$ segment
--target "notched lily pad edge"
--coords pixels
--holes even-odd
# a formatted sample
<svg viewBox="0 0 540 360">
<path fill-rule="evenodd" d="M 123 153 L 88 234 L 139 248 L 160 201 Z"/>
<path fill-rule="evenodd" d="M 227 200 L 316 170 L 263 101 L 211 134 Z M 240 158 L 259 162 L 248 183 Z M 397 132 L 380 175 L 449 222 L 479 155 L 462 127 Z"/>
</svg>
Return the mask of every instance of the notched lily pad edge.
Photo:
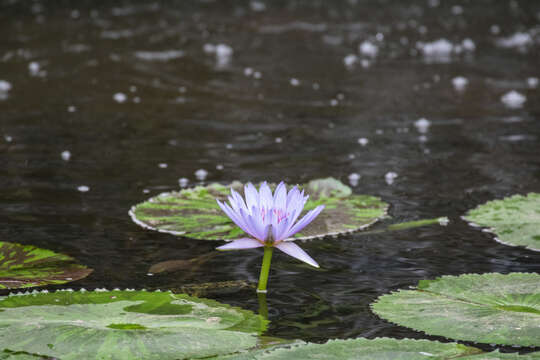
<svg viewBox="0 0 540 360">
<path fill-rule="evenodd" d="M 494 272 L 488 273 L 465 273 L 457 275 L 446 275 L 438 276 L 433 279 L 426 279 L 420 280 L 416 286 L 410 286 L 406 288 L 397 289 L 379 296 L 373 302 L 368 305 L 372 313 L 376 315 L 379 319 L 387 323 L 404 328 L 411 330 L 422 335 L 432 337 L 436 336 L 448 340 L 454 341 L 466 342 L 474 344 L 479 344 L 479 342 L 446 337 L 447 336 L 430 334 L 422 330 L 417 329 L 400 324 L 382 317 L 375 311 L 373 307 L 377 304 L 382 297 L 391 295 L 399 293 L 401 291 L 415 291 L 430 292 L 420 288 L 420 281 L 433 281 L 440 280 L 446 277 L 458 277 L 468 275 L 482 275 L 497 274 L 502 275 L 517 274 L 515 275 L 524 274 L 539 274 L 535 272 L 512 272 L 505 274 Z M 511 346 L 517 348 L 536 348 L 539 346 L 533 346 L 515 345 L 510 345 L 498 344 L 504 346 Z"/>
<path fill-rule="evenodd" d="M 138 219 L 135 213 L 137 207 L 144 202 L 155 202 L 155 198 L 169 196 L 177 191 L 173 192 L 164 192 L 156 195 L 141 203 L 132 206 L 128 212 L 128 214 L 134 223 L 145 229 L 178 236 L 184 236 L 190 239 L 204 241 L 203 239 L 192 238 L 184 231 L 165 230 L 154 227 Z M 353 229 L 319 235 L 294 237 L 295 240 L 307 240 L 322 239 L 327 237 L 336 238 L 341 235 L 349 234 L 365 230 L 381 220 L 387 217 L 390 204 L 384 202 L 385 206 L 381 215 L 370 222 Z M 235 239 L 220 239 L 226 241 L 231 241 Z M 188 188 L 186 189 L 182 189 L 179 191 L 192 189 L 194 188 Z M 377 198 L 382 201 L 378 196 Z"/>
<path fill-rule="evenodd" d="M 531 251 L 540 252 L 540 249 L 538 249 L 522 245 L 513 244 L 502 240 L 497 236 L 496 229 L 491 227 L 487 227 L 482 225 L 477 224 L 467 219 L 467 215 L 462 215 L 460 218 L 464 221 L 470 226 L 474 228 L 479 229 L 483 232 L 493 235 L 493 239 L 497 242 L 504 245 L 518 248 L 530 250 Z"/>
</svg>

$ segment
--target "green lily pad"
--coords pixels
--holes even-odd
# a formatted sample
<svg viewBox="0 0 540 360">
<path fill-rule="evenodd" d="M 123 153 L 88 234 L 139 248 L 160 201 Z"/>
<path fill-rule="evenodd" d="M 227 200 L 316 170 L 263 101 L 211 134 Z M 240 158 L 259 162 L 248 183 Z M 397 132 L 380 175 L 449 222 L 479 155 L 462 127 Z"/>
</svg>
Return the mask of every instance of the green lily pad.
<svg viewBox="0 0 540 360">
<path fill-rule="evenodd" d="M 526 196 L 516 195 L 500 200 L 490 201 L 468 212 L 463 218 L 476 226 L 487 227 L 486 231 L 493 232 L 496 236 L 496 240 L 502 243 L 513 246 L 522 246 L 535 251 L 540 251 L 540 194 L 536 193 L 530 193 Z"/>
<path fill-rule="evenodd" d="M 394 293 L 381 296 L 372 306 L 373 312 L 388 321 L 433 335 L 438 335 L 453 339 L 497 344 L 531 346 L 540 346 L 540 275 L 533 273 L 512 273 L 507 275 L 491 273 L 489 274 L 470 274 L 458 276 L 444 276 L 434 280 L 421 280 L 415 290 L 400 290 Z"/>
<path fill-rule="evenodd" d="M 75 259 L 65 255 L 28 245 L 23 245 L 15 243 L 0 242 L 0 289 L 6 289 L 23 288 L 48 285 L 51 284 L 61 284 L 83 278 L 90 274 L 93 270 L 76 263 Z"/>
<path fill-rule="evenodd" d="M 343 340 L 330 340 L 324 344 L 308 343 L 299 342 L 292 345 L 275 347 L 270 349 L 253 351 L 247 353 L 218 357 L 221 360 L 259 360 L 320 359 L 324 360 L 373 359 L 387 360 L 402 359 L 428 359 L 432 358 L 441 359 L 453 359 L 468 355 L 482 353 L 479 349 L 455 343 L 443 343 L 435 341 L 406 339 L 400 340 L 389 338 L 378 338 L 371 340 L 362 338 Z"/>
<path fill-rule="evenodd" d="M 145 228 L 196 239 L 213 240 L 230 240 L 243 236 L 243 231 L 236 226 L 217 205 L 216 198 L 224 201 L 230 193 L 230 188 L 236 189 L 243 197 L 243 184 L 236 181 L 227 186 L 214 183 L 204 187 L 201 186 L 176 192 L 163 193 L 151 198 L 147 201 L 132 207 L 129 213 L 134 222 Z M 388 205 L 375 196 L 353 194 L 350 188 L 339 181 L 332 178 L 314 180 L 302 186 L 310 197 L 303 212 L 309 211 L 322 203 L 326 206 L 322 213 L 308 226 L 300 233 L 294 236 L 301 239 L 307 239 L 340 234 L 364 229 L 386 215 Z"/>
<path fill-rule="evenodd" d="M 257 335 L 266 328 L 266 321 L 251 312 L 209 300 L 169 292 L 115 291 L 96 290 L 92 292 L 59 291 L 52 293 L 35 293 L 5 297 L 0 300 L 0 349 L 65 359 L 179 359 L 220 355 L 251 348 L 258 344 Z"/>
<path fill-rule="evenodd" d="M 521 355 L 518 353 L 502 353 L 497 350 L 489 353 L 485 353 L 474 355 L 462 357 L 458 358 L 461 360 L 536 360 L 540 359 L 540 352 L 535 352 Z"/>
</svg>

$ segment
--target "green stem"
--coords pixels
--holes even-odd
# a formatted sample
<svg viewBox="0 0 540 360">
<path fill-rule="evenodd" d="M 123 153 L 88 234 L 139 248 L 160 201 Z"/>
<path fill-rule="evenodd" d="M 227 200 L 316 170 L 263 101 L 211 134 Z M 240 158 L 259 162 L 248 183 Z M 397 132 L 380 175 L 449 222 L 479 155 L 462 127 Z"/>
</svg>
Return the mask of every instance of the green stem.
<svg viewBox="0 0 540 360">
<path fill-rule="evenodd" d="M 270 266 L 273 249 L 273 247 L 269 246 L 265 246 L 264 248 L 264 252 L 262 265 L 260 275 L 257 291 L 257 292 L 261 292 L 265 293 L 266 292 Z"/>
<path fill-rule="evenodd" d="M 259 311 L 259 315 L 263 317 L 266 320 L 268 320 L 268 310 L 266 297 L 266 293 L 264 292 L 258 292 Z"/>
</svg>

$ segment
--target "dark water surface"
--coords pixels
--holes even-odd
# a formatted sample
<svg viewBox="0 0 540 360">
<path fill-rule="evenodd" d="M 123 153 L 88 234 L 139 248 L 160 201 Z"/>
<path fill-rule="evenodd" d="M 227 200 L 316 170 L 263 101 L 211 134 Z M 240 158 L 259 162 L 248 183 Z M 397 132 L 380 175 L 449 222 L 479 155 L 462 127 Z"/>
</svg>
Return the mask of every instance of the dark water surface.
<svg viewBox="0 0 540 360">
<path fill-rule="evenodd" d="M 0 100 L 0 240 L 39 246 L 68 254 L 96 270 L 88 278 L 67 285 L 74 288 L 119 287 L 158 289 L 178 288 L 186 284 L 233 280 L 257 281 L 262 252 L 258 250 L 219 254 L 199 269 L 147 276 L 148 268 L 159 261 L 191 258 L 211 251 L 219 242 L 195 241 L 145 230 L 132 223 L 127 214 L 129 207 L 161 192 L 178 189 L 178 178 L 187 177 L 193 185 L 198 168 L 208 171 L 207 181 L 287 181 L 297 183 L 332 175 L 346 183 L 351 172 L 362 176 L 354 192 L 378 195 L 391 204 L 389 223 L 442 216 L 449 216 L 451 224 L 375 235 L 356 234 L 304 243 L 303 248 L 322 265 L 316 270 L 280 253 L 274 257 L 268 299 L 271 324 L 267 335 L 316 341 L 361 336 L 426 337 L 419 333 L 387 323 L 370 312 L 369 305 L 380 295 L 446 274 L 525 271 L 540 271 L 540 253 L 499 244 L 490 235 L 469 227 L 459 216 L 482 202 L 512 194 L 540 191 L 540 89 L 533 79 L 540 77 L 540 2 L 536 1 L 395 1 L 278 1 L 274 2 L 192 1 L 160 2 L 134 1 L 0 1 L 0 78 L 13 86 Z M 245 289 L 213 295 L 218 300 L 257 311 L 256 292 Z M 428 43 L 443 38 L 457 46 L 452 54 L 427 55 L 418 42 Z M 513 89 L 527 98 L 525 104 L 515 109 L 499 99 Z M 226 44 L 235 52 L 229 57 L 204 52 L 205 44 Z M 379 49 L 376 57 L 360 54 L 357 47 L 366 40 Z M 464 91 L 455 90 L 452 80 L 460 75 L 469 81 Z M 422 117 L 432 124 L 423 134 L 414 124 Z M 346 67 L 344 57 L 356 53 L 356 64 Z M 390 186 L 384 178 L 389 171 L 398 175 Z M 72 154 L 68 162 L 60 157 L 65 149 Z M 521 47 L 516 45 L 515 33 L 525 39 Z M 358 143 L 359 137 L 370 140 L 365 147 Z M 76 190 L 81 184 L 89 187 L 88 193 Z"/>
</svg>

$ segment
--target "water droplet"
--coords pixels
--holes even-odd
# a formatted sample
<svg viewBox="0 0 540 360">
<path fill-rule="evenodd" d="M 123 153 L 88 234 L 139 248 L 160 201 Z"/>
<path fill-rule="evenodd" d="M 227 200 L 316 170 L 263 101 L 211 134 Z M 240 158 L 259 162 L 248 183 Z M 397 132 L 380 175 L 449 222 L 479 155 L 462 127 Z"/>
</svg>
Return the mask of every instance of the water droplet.
<svg viewBox="0 0 540 360">
<path fill-rule="evenodd" d="M 114 93 L 113 98 L 114 100 L 119 103 L 123 103 L 127 100 L 127 96 L 123 93 L 120 92 L 115 94 Z"/>
<path fill-rule="evenodd" d="M 133 85 L 132 84 L 129 88 L 130 92 L 131 92 L 133 93 L 137 91 L 137 87 Z"/>
<path fill-rule="evenodd" d="M 186 187 L 188 185 L 189 181 L 187 178 L 183 177 L 178 180 L 179 186 L 183 188 L 184 187 Z"/>
<path fill-rule="evenodd" d="M 500 47 L 524 49 L 533 43 L 533 39 L 531 35 L 527 33 L 516 33 L 508 37 L 497 39 L 497 43 Z"/>
<path fill-rule="evenodd" d="M 359 46 L 359 51 L 362 55 L 371 57 L 375 57 L 378 53 L 379 49 L 378 50 L 378 46 L 368 41 L 363 41 Z"/>
<path fill-rule="evenodd" d="M 457 91 L 464 91 L 468 84 L 468 79 L 465 79 L 467 78 L 460 76 L 458 76 L 452 79 L 452 83 L 454 87 Z"/>
<path fill-rule="evenodd" d="M 469 51 L 470 52 L 475 51 L 476 47 L 476 46 L 473 40 L 469 38 L 467 38 L 463 40 L 461 45 L 465 51 Z"/>
<path fill-rule="evenodd" d="M 248 67 L 244 69 L 244 75 L 249 77 L 249 76 L 253 75 L 253 69 L 249 67 Z"/>
<path fill-rule="evenodd" d="M 330 106 L 333 106 L 334 107 L 338 105 L 338 100 L 335 99 L 331 99 L 330 102 Z"/>
<path fill-rule="evenodd" d="M 527 83 L 530 89 L 531 88 L 535 88 L 537 87 L 539 83 L 539 79 L 536 77 L 530 77 L 527 79 Z"/>
<path fill-rule="evenodd" d="M 495 35 L 500 33 L 500 27 L 498 25 L 494 24 L 495 25 L 491 25 L 490 30 L 491 33 Z"/>
<path fill-rule="evenodd" d="M 80 186 L 78 186 L 77 189 L 79 192 L 88 192 L 90 190 L 89 186 L 83 185 Z"/>
<path fill-rule="evenodd" d="M 9 143 L 13 141 L 13 140 L 12 136 L 8 135 L 4 135 L 4 137 L 5 141 Z"/>
<path fill-rule="evenodd" d="M 133 98 L 133 102 L 136 103 L 140 103 L 141 99 L 141 98 L 137 96 Z"/>
<path fill-rule="evenodd" d="M 30 62 L 28 65 L 28 69 L 31 76 L 38 76 L 40 72 L 40 66 L 38 62 Z"/>
<path fill-rule="evenodd" d="M 312 87 L 314 90 L 318 90 L 320 89 L 320 85 L 318 83 L 314 83 L 313 82 Z"/>
<path fill-rule="evenodd" d="M 362 146 L 366 146 L 369 142 L 370 141 L 366 138 L 360 138 L 356 141 Z"/>
<path fill-rule="evenodd" d="M 353 54 L 348 54 L 350 55 L 345 56 L 343 60 L 345 66 L 349 68 L 353 67 L 357 62 L 358 61 L 358 57 L 357 56 Z"/>
<path fill-rule="evenodd" d="M 141 191 L 145 194 L 147 194 L 151 191 L 148 189 L 144 189 Z"/>
<path fill-rule="evenodd" d="M 299 80 L 295 78 L 291 78 L 290 80 L 290 84 L 293 86 L 298 86 L 300 85 L 300 81 Z"/>
<path fill-rule="evenodd" d="M 275 140 L 276 143 L 282 143 L 282 141 L 283 141 L 281 137 L 276 137 Z"/>
<path fill-rule="evenodd" d="M 380 129 L 376 129 L 375 133 L 378 135 L 380 135 L 384 134 L 384 130 Z"/>
<path fill-rule="evenodd" d="M 510 108 L 519 108 L 523 106 L 523 105 L 526 101 L 526 96 L 514 90 L 508 92 L 501 97 L 501 101 L 505 105 Z"/>
<path fill-rule="evenodd" d="M 261 79 L 262 77 L 262 73 L 258 71 L 256 71 L 253 73 L 253 77 L 256 79 Z"/>
<path fill-rule="evenodd" d="M 387 172 L 385 176 L 385 180 L 388 185 L 392 185 L 393 184 L 395 179 L 398 175 L 397 173 L 393 172 Z"/>
<path fill-rule="evenodd" d="M 358 173 L 351 173 L 348 177 L 349 182 L 351 186 L 357 186 L 359 181 L 361 177 Z"/>
<path fill-rule="evenodd" d="M 158 167 L 164 169 L 168 167 L 168 164 L 166 163 L 160 163 L 159 162 Z"/>
<path fill-rule="evenodd" d="M 218 164 L 217 166 L 216 164 L 216 169 L 221 171 L 222 170 L 224 169 L 224 165 L 220 164 Z"/>
<path fill-rule="evenodd" d="M 206 178 L 208 174 L 208 172 L 204 169 L 200 169 L 195 172 L 195 174 L 196 178 L 200 181 L 204 181 Z"/>
<path fill-rule="evenodd" d="M 252 11 L 259 12 L 266 10 L 266 5 L 264 2 L 256 0 L 252 0 L 250 3 L 250 7 Z"/>
<path fill-rule="evenodd" d="M 0 93 L 6 93 L 12 89 L 12 87 L 11 83 L 5 80 L 0 80 Z"/>
<path fill-rule="evenodd" d="M 226 149 L 232 149 L 233 148 L 233 144 L 226 144 Z"/>
<path fill-rule="evenodd" d="M 414 124 L 414 125 L 420 133 L 426 133 L 428 130 L 431 124 L 432 123 L 428 120 L 424 118 L 419 118 Z"/>
<path fill-rule="evenodd" d="M 62 152 L 61 155 L 62 160 L 67 161 L 69 161 L 71 157 L 71 155 L 70 151 L 66 150 Z"/>
<path fill-rule="evenodd" d="M 453 15 L 459 15 L 463 14 L 464 11 L 462 6 L 458 5 L 454 5 L 453 7 L 452 5 L 451 11 Z"/>
</svg>

